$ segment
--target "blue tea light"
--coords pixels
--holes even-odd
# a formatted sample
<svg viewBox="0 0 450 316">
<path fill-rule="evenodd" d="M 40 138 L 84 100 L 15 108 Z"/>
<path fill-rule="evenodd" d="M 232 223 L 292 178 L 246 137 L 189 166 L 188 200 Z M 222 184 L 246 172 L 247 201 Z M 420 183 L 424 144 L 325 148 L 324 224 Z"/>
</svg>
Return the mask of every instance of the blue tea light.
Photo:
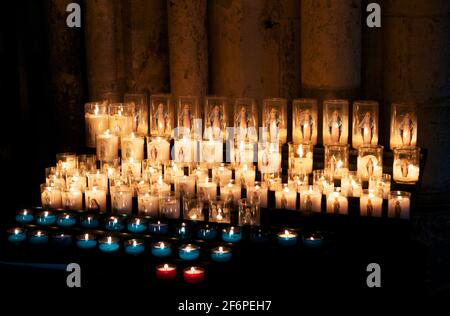
<svg viewBox="0 0 450 316">
<path fill-rule="evenodd" d="M 92 214 L 90 214 L 82 217 L 81 216 L 80 223 L 81 227 L 89 229 L 93 229 L 98 227 L 99 223 L 99 222 L 96 216 Z"/>
<path fill-rule="evenodd" d="M 149 227 L 150 232 L 154 234 L 167 234 L 168 232 L 168 225 L 167 223 L 163 223 L 160 221 L 156 221 L 158 222 L 151 223 Z"/>
<path fill-rule="evenodd" d="M 52 238 L 53 242 L 59 246 L 68 246 L 72 245 L 72 235 L 66 233 L 60 232 L 52 235 Z"/>
<path fill-rule="evenodd" d="M 62 213 L 64 214 L 59 215 L 56 221 L 56 222 L 58 226 L 66 228 L 74 226 L 76 223 L 76 219 L 72 214 L 66 213 Z"/>
<path fill-rule="evenodd" d="M 49 211 L 42 211 L 37 215 L 37 219 L 36 220 L 38 225 L 47 226 L 54 224 L 56 220 L 56 216 Z"/>
<path fill-rule="evenodd" d="M 37 245 L 44 244 L 48 243 L 48 236 L 46 232 L 45 231 L 37 230 L 31 233 L 29 238 L 31 243 Z"/>
<path fill-rule="evenodd" d="M 105 224 L 105 228 L 110 231 L 121 231 L 124 229 L 124 225 L 122 219 L 117 217 L 118 216 L 112 216 L 107 218 Z"/>
<path fill-rule="evenodd" d="M 314 233 L 308 234 L 307 234 L 302 237 L 302 239 L 303 245 L 309 248 L 319 248 L 323 245 L 324 239 L 323 235 L 317 232 Z"/>
<path fill-rule="evenodd" d="M 144 252 L 145 248 L 144 243 L 142 240 L 136 239 L 130 239 L 125 242 L 124 247 L 126 253 L 132 255 L 138 255 Z"/>
<path fill-rule="evenodd" d="M 108 237 L 101 238 L 99 241 L 99 249 L 103 252 L 107 253 L 111 253 L 117 251 L 119 248 L 119 238 L 111 236 L 106 236 Z"/>
<path fill-rule="evenodd" d="M 205 226 L 199 229 L 197 233 L 197 237 L 200 239 L 205 240 L 211 240 L 216 238 L 217 236 L 217 231 L 214 227 L 209 225 L 205 225 Z"/>
<path fill-rule="evenodd" d="M 218 262 L 227 262 L 231 260 L 232 256 L 232 252 L 230 248 L 222 246 L 218 246 L 220 247 L 213 248 L 211 251 L 211 257 L 213 261 Z"/>
<path fill-rule="evenodd" d="M 285 246 L 292 246 L 297 244 L 298 236 L 298 234 L 294 232 L 288 230 L 284 230 L 283 232 L 278 233 L 277 238 L 279 244 Z"/>
<path fill-rule="evenodd" d="M 145 220 L 138 218 L 132 218 L 128 223 L 127 228 L 129 232 L 134 233 L 141 233 L 145 232 L 147 228 Z"/>
<path fill-rule="evenodd" d="M 269 242 L 269 232 L 265 230 L 262 228 L 255 228 L 257 229 L 252 229 L 250 233 L 250 237 L 251 241 L 259 243 Z"/>
<path fill-rule="evenodd" d="M 183 222 L 177 229 L 176 235 L 181 239 L 185 239 L 189 238 L 190 234 L 189 235 L 189 230 L 187 224 Z"/>
<path fill-rule="evenodd" d="M 18 223 L 26 224 L 31 222 L 34 220 L 34 216 L 32 210 L 28 209 L 22 209 L 18 211 L 17 210 L 16 216 L 15 218 Z"/>
<path fill-rule="evenodd" d="M 239 228 L 231 226 L 231 227 L 224 228 L 222 231 L 222 240 L 226 242 L 232 243 L 239 242 L 242 238 L 242 234 Z"/>
<path fill-rule="evenodd" d="M 83 249 L 91 249 L 96 247 L 97 243 L 96 236 L 95 236 L 92 234 L 84 233 L 86 234 L 78 235 L 77 237 L 76 244 L 78 248 Z"/>
<path fill-rule="evenodd" d="M 180 259 L 187 260 L 187 261 L 192 260 L 198 259 L 198 258 L 200 254 L 200 247 L 196 245 L 192 244 L 185 244 L 187 245 L 182 245 L 179 249 L 179 255 Z"/>
<path fill-rule="evenodd" d="M 170 243 L 164 242 L 162 242 L 152 243 L 152 247 L 151 251 L 153 255 L 157 257 L 162 258 L 170 256 L 172 252 Z"/>
<path fill-rule="evenodd" d="M 26 238 L 26 230 L 22 228 L 18 227 L 14 228 L 12 228 L 7 231 L 8 235 L 8 241 L 14 243 L 19 243 L 25 240 Z"/>
</svg>

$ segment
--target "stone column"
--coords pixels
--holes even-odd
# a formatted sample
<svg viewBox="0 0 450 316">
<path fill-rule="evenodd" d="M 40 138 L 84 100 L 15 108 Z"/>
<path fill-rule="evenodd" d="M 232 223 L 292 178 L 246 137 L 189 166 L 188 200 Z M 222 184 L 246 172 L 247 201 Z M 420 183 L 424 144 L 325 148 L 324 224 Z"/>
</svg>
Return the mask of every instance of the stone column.
<svg viewBox="0 0 450 316">
<path fill-rule="evenodd" d="M 202 96 L 208 94 L 208 60 L 207 43 L 206 14 L 207 4 L 205 0 L 199 0 L 195 1 L 187 0 L 171 0 L 166 2 L 168 3 L 168 26 L 169 42 L 170 64 L 170 81 L 171 91 L 173 95 L 198 95 Z"/>
</svg>

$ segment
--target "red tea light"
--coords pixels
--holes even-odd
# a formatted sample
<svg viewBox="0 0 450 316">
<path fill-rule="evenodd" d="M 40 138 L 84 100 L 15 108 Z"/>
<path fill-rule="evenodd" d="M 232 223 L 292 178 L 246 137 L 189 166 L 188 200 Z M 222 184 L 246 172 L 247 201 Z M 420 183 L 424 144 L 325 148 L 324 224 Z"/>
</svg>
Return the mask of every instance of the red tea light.
<svg viewBox="0 0 450 316">
<path fill-rule="evenodd" d="M 162 264 L 157 266 L 156 269 L 156 277 L 160 280 L 172 280 L 176 278 L 176 266 L 172 264 L 169 264 L 165 263 L 167 264 Z"/>
<path fill-rule="evenodd" d="M 187 283 L 195 284 L 203 282 L 205 274 L 205 270 L 204 269 L 200 267 L 193 266 L 191 267 L 185 268 L 183 272 L 184 280 Z"/>
</svg>

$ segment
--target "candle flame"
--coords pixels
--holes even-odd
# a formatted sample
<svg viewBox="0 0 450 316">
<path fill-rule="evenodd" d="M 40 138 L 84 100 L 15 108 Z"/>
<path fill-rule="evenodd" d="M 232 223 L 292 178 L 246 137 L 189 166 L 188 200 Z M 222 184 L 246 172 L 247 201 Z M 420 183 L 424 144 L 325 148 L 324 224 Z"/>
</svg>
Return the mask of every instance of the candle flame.
<svg viewBox="0 0 450 316">
<path fill-rule="evenodd" d="M 134 224 L 139 225 L 140 225 L 140 219 L 136 219 L 136 223 Z"/>
<path fill-rule="evenodd" d="M 223 248 L 221 245 L 219 248 L 219 252 L 222 253 L 223 252 Z"/>
<path fill-rule="evenodd" d="M 49 212 L 47 211 L 44 212 L 44 217 L 47 217 L 49 214 Z"/>
<path fill-rule="evenodd" d="M 112 237 L 110 236 L 108 236 L 107 243 L 110 244 L 112 243 Z"/>
<path fill-rule="evenodd" d="M 135 240 L 133 240 L 133 247 L 136 247 L 137 245 L 137 241 Z"/>
<path fill-rule="evenodd" d="M 164 242 L 160 242 L 160 248 L 165 248 L 165 246 Z"/>
<path fill-rule="evenodd" d="M 163 270 L 164 268 L 164 270 L 168 270 L 169 267 L 168 264 L 164 264 Z"/>
<path fill-rule="evenodd" d="M 89 234 L 86 233 L 85 236 L 84 235 L 86 242 L 89 238 Z"/>
<path fill-rule="evenodd" d="M 19 234 L 19 229 L 16 228 L 14 231 L 15 236 L 16 235 Z"/>
<path fill-rule="evenodd" d="M 191 267 L 190 270 L 192 272 L 196 272 L 196 271 L 195 267 Z"/>
</svg>

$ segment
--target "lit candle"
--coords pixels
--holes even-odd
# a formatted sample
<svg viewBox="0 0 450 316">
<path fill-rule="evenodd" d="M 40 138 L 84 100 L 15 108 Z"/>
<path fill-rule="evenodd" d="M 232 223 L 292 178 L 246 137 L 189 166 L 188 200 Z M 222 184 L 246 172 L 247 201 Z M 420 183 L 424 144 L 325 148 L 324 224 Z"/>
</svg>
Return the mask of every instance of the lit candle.
<svg viewBox="0 0 450 316">
<path fill-rule="evenodd" d="M 8 232 L 8 241 L 15 243 L 18 243 L 24 241 L 26 238 L 26 233 L 25 229 L 24 229 L 18 227 L 14 228 L 8 229 L 7 234 Z"/>
<path fill-rule="evenodd" d="M 324 237 L 319 233 L 313 233 L 309 234 L 305 234 L 302 238 L 303 245 L 309 248 L 318 248 L 322 246 L 324 239 Z"/>
<path fill-rule="evenodd" d="M 177 219 L 180 218 L 180 200 L 172 193 L 160 197 L 159 204 L 159 216 L 163 218 L 173 219 Z"/>
<path fill-rule="evenodd" d="M 277 209 L 281 209 L 296 210 L 296 203 L 297 193 L 295 190 L 291 190 L 287 184 L 283 184 L 283 186 L 281 190 L 275 192 L 276 206 Z"/>
<path fill-rule="evenodd" d="M 232 170 L 225 166 L 225 164 L 221 163 L 219 167 L 215 168 L 212 169 L 212 176 L 214 180 L 219 186 L 223 186 L 227 184 L 232 177 Z"/>
<path fill-rule="evenodd" d="M 328 195 L 330 193 L 334 191 L 334 184 L 333 177 L 327 173 L 323 170 L 314 170 L 313 173 L 313 185 L 317 187 L 320 192 L 324 195 Z"/>
<path fill-rule="evenodd" d="M 280 172 L 281 166 L 281 153 L 279 144 L 278 143 L 258 143 L 258 168 L 263 174 Z"/>
<path fill-rule="evenodd" d="M 123 175 L 132 176 L 138 178 L 140 178 L 142 173 L 141 168 L 141 161 L 139 160 L 135 160 L 134 158 L 130 158 L 122 161 L 122 173 Z"/>
<path fill-rule="evenodd" d="M 130 239 L 125 242 L 125 253 L 132 255 L 138 255 L 144 252 L 145 248 L 144 243 L 142 240 L 136 239 Z"/>
<path fill-rule="evenodd" d="M 110 231 L 121 231 L 124 229 L 124 225 L 122 219 L 115 216 L 112 216 L 106 219 L 105 228 Z"/>
<path fill-rule="evenodd" d="M 255 181 L 254 186 L 247 186 L 247 198 L 251 200 L 253 204 L 254 203 L 259 205 L 263 208 L 267 208 L 267 201 L 268 189 L 266 184 L 258 181 Z"/>
<path fill-rule="evenodd" d="M 320 191 L 315 187 L 314 186 L 310 186 L 306 189 L 304 189 L 300 191 L 300 210 L 304 212 L 315 212 L 320 213 L 321 211 L 321 203 L 322 195 Z"/>
<path fill-rule="evenodd" d="M 64 213 L 60 215 L 59 215 L 56 222 L 58 226 L 65 227 L 71 227 L 75 225 L 76 223 L 76 218 L 72 215 L 68 213 Z"/>
<path fill-rule="evenodd" d="M 289 165 L 295 172 L 300 173 L 304 173 L 308 174 L 312 173 L 313 169 L 313 145 L 309 141 L 304 143 L 300 144 L 289 143 Z"/>
<path fill-rule="evenodd" d="M 247 187 L 249 186 L 253 186 L 255 181 L 256 171 L 254 167 L 247 164 L 242 164 L 240 167 L 235 170 L 235 175 L 236 183 L 241 186 Z"/>
<path fill-rule="evenodd" d="M 166 138 L 161 137 L 157 136 L 159 137 L 147 137 L 147 158 L 153 160 L 151 161 L 156 161 L 160 162 L 169 161 L 170 159 L 170 144 L 166 139 Z"/>
<path fill-rule="evenodd" d="M 85 205 L 87 210 L 89 211 L 102 212 L 106 212 L 106 193 L 105 189 L 98 187 L 93 186 L 95 187 L 89 188 L 87 188 L 85 192 Z"/>
<path fill-rule="evenodd" d="M 342 177 L 341 182 L 341 191 L 344 196 L 351 197 L 359 197 L 361 194 L 362 187 L 361 180 L 360 176 L 355 172 L 354 171 L 350 171 L 350 172 Z"/>
<path fill-rule="evenodd" d="M 211 240 L 216 238 L 217 236 L 217 230 L 213 227 L 207 224 L 203 227 L 199 229 L 197 233 L 197 237 L 203 240 Z"/>
<path fill-rule="evenodd" d="M 153 242 L 151 251 L 153 256 L 161 258 L 170 256 L 170 255 L 172 252 L 170 243 L 158 242 L 156 243 L 154 243 Z"/>
<path fill-rule="evenodd" d="M 175 177 L 175 184 L 174 182 L 175 192 L 178 197 L 181 194 L 186 195 L 186 194 L 190 195 L 194 195 L 195 193 L 195 178 L 191 176 L 181 175 L 183 176 L 179 176 Z"/>
<path fill-rule="evenodd" d="M 178 166 L 177 162 L 173 161 L 169 161 L 168 163 L 164 165 L 164 180 L 168 183 L 174 183 L 174 180 L 176 176 L 183 176 L 184 174 L 184 169 L 179 167 Z"/>
<path fill-rule="evenodd" d="M 216 247 L 211 250 L 211 257 L 213 261 L 218 262 L 227 262 L 231 260 L 232 254 L 231 249 L 227 247 L 221 246 L 217 247 Z"/>
<path fill-rule="evenodd" d="M 156 193 L 154 194 L 153 195 L 151 191 L 147 191 L 143 192 L 139 192 L 138 195 L 138 211 L 140 215 L 150 216 L 152 217 L 156 217 L 158 216 L 159 208 L 159 197 Z"/>
<path fill-rule="evenodd" d="M 226 223 L 230 223 L 230 209 L 231 205 L 227 201 L 223 200 L 219 197 L 216 198 L 209 201 L 209 222 Z"/>
<path fill-rule="evenodd" d="M 62 203 L 63 207 L 67 210 L 81 210 L 82 208 L 83 195 L 82 194 L 81 188 L 79 185 L 73 184 L 69 187 L 71 188 L 65 189 L 62 193 Z"/>
<path fill-rule="evenodd" d="M 108 121 L 107 108 L 106 104 L 101 104 L 96 102 L 94 103 L 87 103 L 85 106 L 85 114 L 86 136 L 86 143 L 87 147 L 95 148 L 96 144 L 96 135 L 103 133 L 104 131 L 108 129 Z"/>
<path fill-rule="evenodd" d="M 168 231 L 168 225 L 167 223 L 163 223 L 160 221 L 156 221 L 158 222 L 151 223 L 149 227 L 151 233 L 156 234 L 166 234 Z"/>
<path fill-rule="evenodd" d="M 103 161 L 112 161 L 118 157 L 119 144 L 119 140 L 117 135 L 111 133 L 110 130 L 107 130 L 103 133 L 97 135 L 96 146 L 96 153 L 98 160 Z"/>
<path fill-rule="evenodd" d="M 174 145 L 173 160 L 174 160 L 178 163 L 189 163 L 194 161 L 194 150 L 196 143 L 189 138 L 188 137 L 184 137 L 182 138 L 174 141 Z"/>
<path fill-rule="evenodd" d="M 242 238 L 242 234 L 239 228 L 231 226 L 232 227 L 224 228 L 222 231 L 222 240 L 226 242 L 232 243 L 239 242 Z"/>
<path fill-rule="evenodd" d="M 137 136 L 132 132 L 129 136 L 123 136 L 121 139 L 121 156 L 122 160 L 126 160 L 133 159 L 141 162 L 144 158 L 144 141 L 145 141 L 143 136 Z"/>
<path fill-rule="evenodd" d="M 96 216 L 92 215 L 89 215 L 81 217 L 81 221 L 80 223 L 82 228 L 91 228 L 89 229 L 96 228 L 99 224 L 99 222 Z"/>
<path fill-rule="evenodd" d="M 145 220 L 138 218 L 132 218 L 128 223 L 127 228 L 129 232 L 136 233 L 141 233 L 145 231 L 147 229 Z"/>
<path fill-rule="evenodd" d="M 115 134 L 121 137 L 131 134 L 133 129 L 134 104 L 115 103 L 109 105 L 109 129 Z"/>
<path fill-rule="evenodd" d="M 32 210 L 28 209 L 22 209 L 18 211 L 15 218 L 17 222 L 25 224 L 32 222 L 34 220 L 34 216 Z"/>
<path fill-rule="evenodd" d="M 200 199 L 207 200 L 216 197 L 217 193 L 217 184 L 213 182 L 209 182 L 209 178 L 207 176 L 204 181 L 199 183 L 197 183 L 197 192 Z"/>
<path fill-rule="evenodd" d="M 212 140 L 201 141 L 200 157 L 200 161 L 206 163 L 211 166 L 215 164 L 220 163 L 223 161 L 223 144 L 222 140 L 218 141 Z"/>
<path fill-rule="evenodd" d="M 374 177 L 369 178 L 369 184 L 368 189 L 377 191 L 379 194 L 383 196 L 383 199 L 388 199 L 388 196 L 390 192 L 391 186 L 391 175 L 389 174 L 385 174 L 385 173 L 379 178 L 372 178 Z"/>
<path fill-rule="evenodd" d="M 37 230 L 38 231 L 33 231 L 30 235 L 30 242 L 34 244 L 43 244 L 48 242 L 48 236 L 46 232 L 45 231 Z"/>
<path fill-rule="evenodd" d="M 41 184 L 41 202 L 43 207 L 50 208 L 54 208 L 54 209 L 63 207 L 62 206 L 62 200 L 61 191 L 59 187 L 53 186 L 48 186 L 45 184 Z"/>
<path fill-rule="evenodd" d="M 176 237 L 178 237 L 180 239 L 186 239 L 190 237 L 190 231 L 186 223 L 182 222 L 180 226 L 177 227 L 176 232 Z"/>
<path fill-rule="evenodd" d="M 89 172 L 87 176 L 88 178 L 88 186 L 89 188 L 94 187 L 100 188 L 104 190 L 107 190 L 108 186 L 108 175 L 100 170 L 93 170 L 96 172 Z"/>
<path fill-rule="evenodd" d="M 111 209 L 114 214 L 126 214 L 130 215 L 132 211 L 132 193 L 129 187 L 125 186 L 118 186 L 111 188 Z"/>
<path fill-rule="evenodd" d="M 194 195 L 186 195 L 183 200 L 183 215 L 184 219 L 187 219 L 193 221 L 203 221 L 204 219 L 204 215 L 203 211 L 204 203 L 201 199 L 197 199 Z"/>
<path fill-rule="evenodd" d="M 344 196 L 340 190 L 340 188 L 336 188 L 335 191 L 328 194 L 326 202 L 327 208 L 327 213 L 336 214 L 348 214 L 348 201 L 347 197 Z"/>
<path fill-rule="evenodd" d="M 235 204 L 237 204 L 237 202 L 241 197 L 241 186 L 236 184 L 234 180 L 230 180 L 225 186 L 220 188 L 220 195 L 222 200 L 227 201 L 231 201 Z"/>
<path fill-rule="evenodd" d="M 396 159 L 398 160 L 394 160 L 393 171 L 393 178 L 395 182 L 408 184 L 417 182 L 419 178 L 419 168 L 418 166 L 408 162 L 406 159 Z"/>
<path fill-rule="evenodd" d="M 360 215 L 363 216 L 368 216 L 381 217 L 382 213 L 382 205 L 383 199 L 379 196 L 377 195 L 375 191 L 367 190 L 363 190 L 362 194 L 360 198 Z"/>
<path fill-rule="evenodd" d="M 37 216 L 37 224 L 40 225 L 46 226 L 54 224 L 56 220 L 56 216 L 52 213 L 49 211 L 42 211 L 44 212 L 40 212 Z"/>
<path fill-rule="evenodd" d="M 285 246 L 292 246 L 297 244 L 298 234 L 289 230 L 285 230 L 282 232 L 278 233 L 277 238 L 279 244 Z"/>
<path fill-rule="evenodd" d="M 105 237 L 99 240 L 99 249 L 103 252 L 107 253 L 111 253 L 117 251 L 119 248 L 119 238 L 110 236 L 106 237 Z"/>
<path fill-rule="evenodd" d="M 186 283 L 195 284 L 200 283 L 204 281 L 205 271 L 203 268 L 192 266 L 194 267 L 185 268 L 183 272 L 184 280 Z"/>
<path fill-rule="evenodd" d="M 182 245 L 179 249 L 179 255 L 180 259 L 185 260 L 193 260 L 198 259 L 198 258 L 200 254 L 200 247 L 196 246 L 198 245 L 189 244 L 185 244 L 187 245 Z"/>
<path fill-rule="evenodd" d="M 156 277 L 160 280 L 172 280 L 176 278 L 176 266 L 172 264 L 168 264 L 167 263 L 159 265 L 156 268 Z"/>
<path fill-rule="evenodd" d="M 53 233 L 52 238 L 53 242 L 59 246 L 68 246 L 72 245 L 72 235 L 64 233 L 59 232 L 54 234 Z"/>
<path fill-rule="evenodd" d="M 95 247 L 96 247 L 97 243 L 96 237 L 94 235 L 86 233 L 87 234 L 79 235 L 78 235 L 76 239 L 77 239 L 76 244 L 78 248 L 85 249 L 91 249 Z"/>
<path fill-rule="evenodd" d="M 411 193 L 403 191 L 391 191 L 388 197 L 388 217 L 392 218 L 396 218 L 409 219 L 410 213 Z"/>
</svg>

